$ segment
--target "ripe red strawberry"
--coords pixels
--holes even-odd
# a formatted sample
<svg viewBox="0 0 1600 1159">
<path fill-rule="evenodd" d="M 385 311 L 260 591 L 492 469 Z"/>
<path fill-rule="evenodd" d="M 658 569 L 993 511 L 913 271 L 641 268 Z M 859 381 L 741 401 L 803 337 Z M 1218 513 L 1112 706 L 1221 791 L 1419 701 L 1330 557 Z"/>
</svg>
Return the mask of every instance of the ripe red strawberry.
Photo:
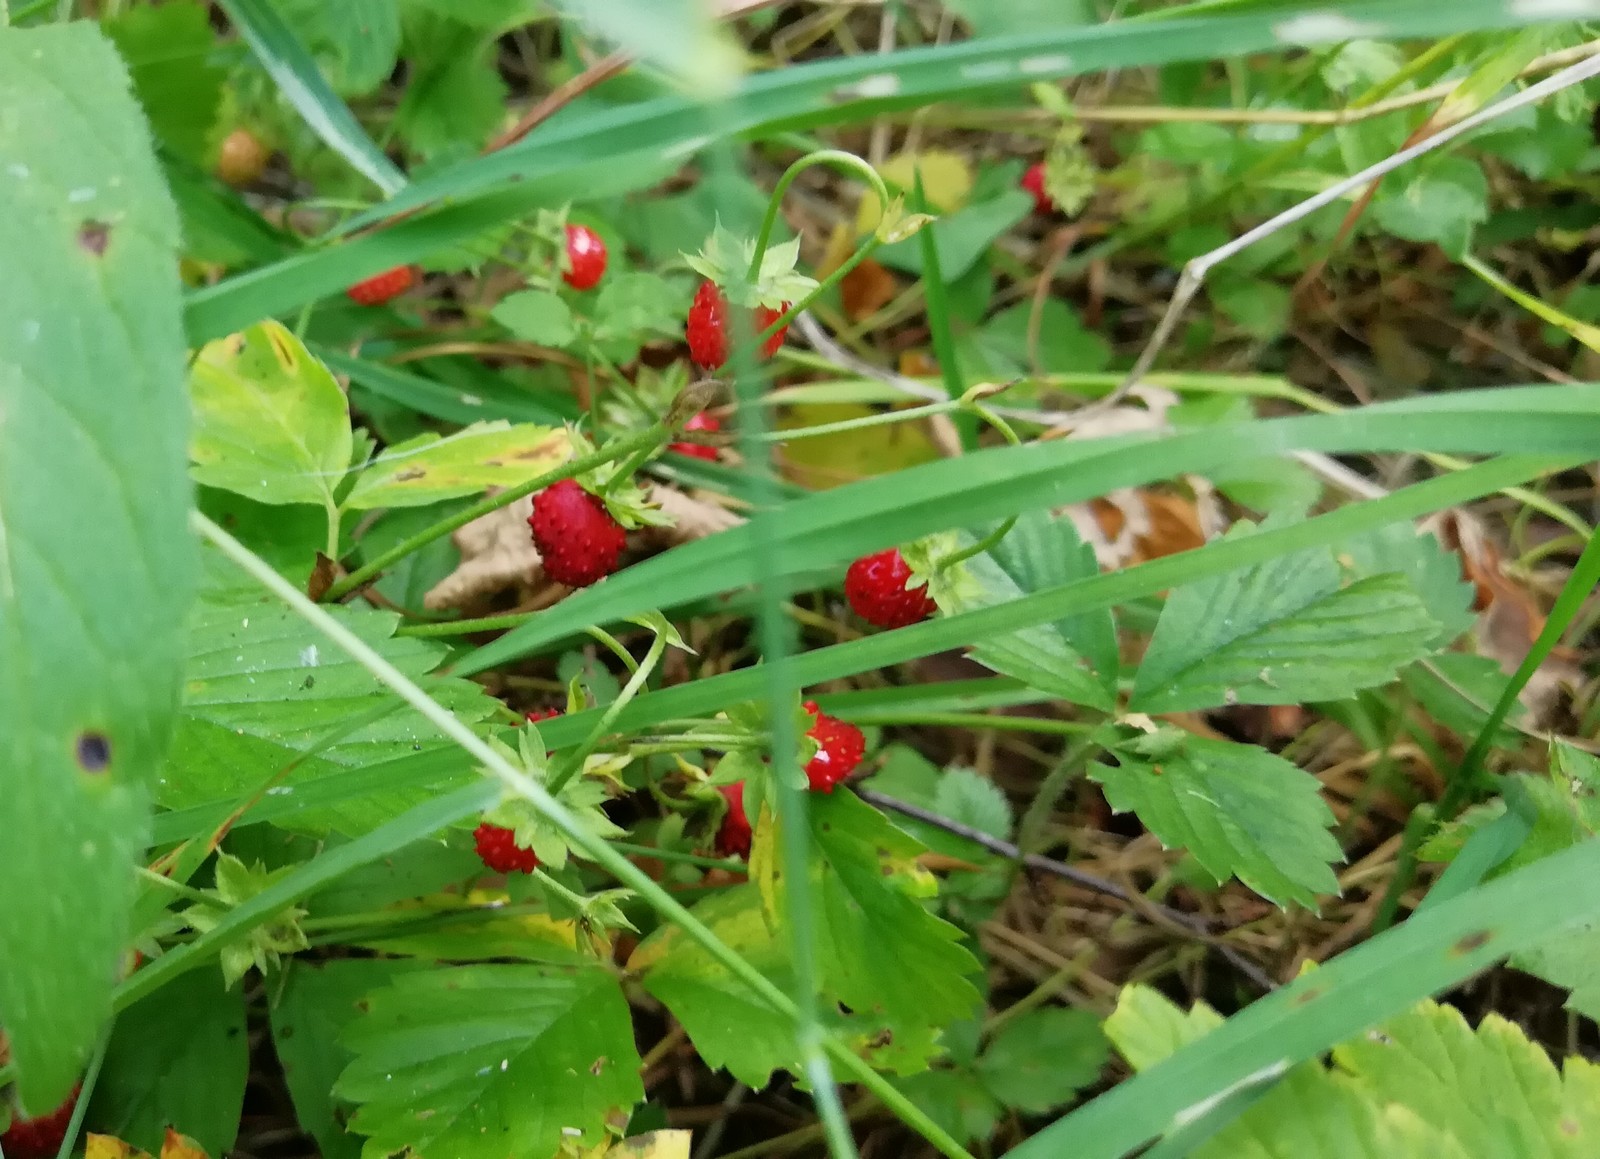
<svg viewBox="0 0 1600 1159">
<path fill-rule="evenodd" d="M 27 1120 L 14 1120 L 6 1131 L 0 1135 L 0 1149 L 8 1159 L 53 1159 L 64 1140 L 82 1084 L 76 1087 L 62 1105 L 47 1115 Z"/>
<path fill-rule="evenodd" d="M 590 289 L 600 281 L 607 267 L 607 249 L 601 238 L 592 230 L 585 226 L 569 224 L 565 228 L 565 240 L 568 269 L 561 275 L 568 286 L 581 291 Z"/>
<path fill-rule="evenodd" d="M 534 543 L 540 552 L 547 576 L 572 588 L 588 586 L 615 571 L 626 543 L 625 530 L 612 516 L 600 499 L 586 491 L 575 480 L 567 479 L 556 483 L 535 495 L 529 522 Z"/>
<path fill-rule="evenodd" d="M 717 787 L 727 802 L 727 811 L 716 836 L 715 847 L 718 853 L 724 856 L 738 856 L 748 858 L 752 840 L 752 827 L 743 805 L 744 781 Z"/>
<path fill-rule="evenodd" d="M 852 610 L 869 622 L 882 628 L 897 628 L 920 622 L 934 613 L 938 606 L 928 596 L 925 582 L 908 589 L 906 585 L 912 574 L 898 548 L 892 548 L 856 559 L 850 566 L 845 577 L 845 593 Z"/>
<path fill-rule="evenodd" d="M 516 844 L 514 830 L 484 822 L 474 832 L 475 847 L 478 855 L 487 868 L 506 875 L 515 871 L 530 875 L 539 863 L 532 850 L 523 848 Z"/>
<path fill-rule="evenodd" d="M 384 304 L 410 289 L 417 281 L 416 267 L 405 265 L 395 267 L 350 286 L 346 292 L 348 297 L 360 305 L 373 306 Z"/>
<path fill-rule="evenodd" d="M 718 457 L 717 448 L 709 445 L 679 441 L 669 444 L 668 450 L 684 455 L 698 458 L 708 461 L 716 461 Z M 702 411 L 690 418 L 683 426 L 684 431 L 700 431 L 715 433 L 722 429 L 722 425 L 718 419 Z"/>
<path fill-rule="evenodd" d="M 727 361 L 729 336 L 727 326 L 728 303 L 720 288 L 712 281 L 704 281 L 697 290 L 687 319 L 686 336 L 692 357 L 696 364 L 708 370 L 720 369 Z M 772 325 L 791 304 L 786 302 L 779 310 L 760 305 L 753 310 L 752 326 L 757 336 Z M 762 343 L 761 356 L 769 358 L 779 349 L 787 332 L 787 325 Z"/>
<path fill-rule="evenodd" d="M 525 713 L 526 719 L 535 723 L 562 716 L 562 710 L 558 708 L 542 708 L 531 710 Z"/>
<path fill-rule="evenodd" d="M 1036 162 L 1026 170 L 1020 182 L 1020 187 L 1031 194 L 1034 199 L 1036 212 L 1040 214 L 1049 214 L 1054 212 L 1056 204 L 1045 189 L 1045 168 L 1043 162 Z"/>
<path fill-rule="evenodd" d="M 831 793 L 835 785 L 851 774 L 859 764 L 865 752 L 865 739 L 863 733 L 855 726 L 822 713 L 814 701 L 805 701 L 804 709 L 816 717 L 816 722 L 805 734 L 819 742 L 819 751 L 805 767 L 811 790 L 815 792 Z"/>
</svg>

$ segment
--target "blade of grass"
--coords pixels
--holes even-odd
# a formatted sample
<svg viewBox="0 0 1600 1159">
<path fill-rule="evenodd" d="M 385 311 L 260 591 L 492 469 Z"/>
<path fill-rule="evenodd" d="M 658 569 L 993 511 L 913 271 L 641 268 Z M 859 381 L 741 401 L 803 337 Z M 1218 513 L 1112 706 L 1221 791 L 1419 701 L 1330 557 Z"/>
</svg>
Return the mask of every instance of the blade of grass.
<svg viewBox="0 0 1600 1159">
<path fill-rule="evenodd" d="M 954 338 L 950 323 L 947 292 L 940 264 L 936 234 L 931 228 L 924 227 L 918 234 L 923 268 L 922 281 L 926 317 L 934 354 L 946 391 L 952 400 L 960 398 L 965 390 L 957 359 Z M 974 414 L 957 414 L 952 420 L 965 451 L 977 450 L 978 445 L 978 420 Z M 920 166 L 914 172 L 911 208 L 915 213 L 928 213 Z"/>
<path fill-rule="evenodd" d="M 286 98 L 316 134 L 389 197 L 406 187 L 406 178 L 368 136 L 345 103 L 334 93 L 305 47 L 266 0 L 219 0 L 219 4 Z"/>
<path fill-rule="evenodd" d="M 670 607 L 755 581 L 751 546 L 762 518 L 774 525 L 780 550 L 775 578 L 851 559 L 857 555 L 952 527 L 970 526 L 1037 507 L 1061 505 L 1187 473 L 1204 474 L 1238 459 L 1309 450 L 1337 453 L 1386 450 L 1516 451 L 1584 454 L 1600 442 L 1600 387 L 1535 387 L 1431 396 L 1343 413 L 1255 422 L 1164 437 L 1137 435 L 1085 442 L 1057 441 L 985 450 L 840 487 L 789 504 L 741 526 L 677 548 L 608 578 L 604 583 L 578 593 L 465 658 L 455 668 L 460 675 L 479 672 L 624 616 Z"/>
</svg>

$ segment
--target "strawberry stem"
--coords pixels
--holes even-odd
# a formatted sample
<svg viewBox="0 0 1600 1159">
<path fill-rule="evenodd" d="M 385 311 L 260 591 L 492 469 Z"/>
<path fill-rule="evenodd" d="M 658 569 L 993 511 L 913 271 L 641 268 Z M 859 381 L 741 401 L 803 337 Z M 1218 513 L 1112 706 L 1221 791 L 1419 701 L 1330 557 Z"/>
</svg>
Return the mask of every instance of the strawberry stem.
<svg viewBox="0 0 1600 1159">
<path fill-rule="evenodd" d="M 779 180 L 770 196 L 763 221 L 756 241 L 748 276 L 751 283 L 758 280 L 763 260 L 787 190 L 804 170 L 819 164 L 826 164 L 838 169 L 852 172 L 867 182 L 879 198 L 880 208 L 887 210 L 890 200 L 886 185 L 876 170 L 863 159 L 843 150 L 823 149 L 806 154 L 791 164 Z"/>
<path fill-rule="evenodd" d="M 648 651 L 614 701 L 607 706 L 601 718 L 583 741 L 572 750 L 562 752 L 552 771 L 546 787 L 551 796 L 558 797 L 561 790 L 583 767 L 588 755 L 596 749 L 623 709 L 635 697 L 659 662 L 667 645 L 667 635 L 656 631 Z"/>
</svg>

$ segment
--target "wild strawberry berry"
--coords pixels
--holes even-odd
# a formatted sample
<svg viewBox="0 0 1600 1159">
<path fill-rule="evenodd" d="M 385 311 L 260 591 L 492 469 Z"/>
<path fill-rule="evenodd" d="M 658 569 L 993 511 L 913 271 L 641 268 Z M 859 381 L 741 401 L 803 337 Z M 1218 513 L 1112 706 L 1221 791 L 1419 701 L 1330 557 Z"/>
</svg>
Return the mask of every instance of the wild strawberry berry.
<svg viewBox="0 0 1600 1159">
<path fill-rule="evenodd" d="M 528 711 L 524 714 L 527 720 L 535 723 L 556 718 L 563 714 L 561 709 L 555 708 L 542 708 Z"/>
<path fill-rule="evenodd" d="M 879 627 L 896 628 L 920 622 L 934 613 L 938 606 L 928 596 L 926 583 L 907 588 L 912 573 L 898 549 L 892 548 L 856 559 L 848 568 L 845 579 L 845 594 L 852 609 L 865 620 Z"/>
<path fill-rule="evenodd" d="M 229 186 L 240 188 L 254 184 L 261 177 L 269 159 L 268 151 L 261 141 L 247 129 L 237 127 L 223 139 L 219 149 L 216 170 L 218 177 Z"/>
<path fill-rule="evenodd" d="M 514 872 L 531 874 L 539 863 L 533 851 L 517 845 L 514 830 L 484 822 L 474 832 L 475 847 L 478 855 L 486 867 L 498 873 L 507 874 Z"/>
<path fill-rule="evenodd" d="M 717 448 L 709 445 L 679 441 L 669 444 L 668 450 L 684 455 L 710 461 L 716 461 L 718 457 Z M 684 423 L 683 430 L 716 433 L 722 429 L 722 425 L 718 419 L 701 411 Z"/>
<path fill-rule="evenodd" d="M 715 283 L 705 280 L 697 290 L 687 319 L 686 338 L 695 364 L 709 370 L 719 369 L 727 361 L 729 336 L 727 326 L 728 304 L 725 296 Z M 760 305 L 753 310 L 752 327 L 757 335 L 766 331 L 791 304 L 785 302 L 779 310 Z M 762 356 L 770 358 L 779 349 L 787 332 L 787 325 L 765 341 L 761 347 Z"/>
<path fill-rule="evenodd" d="M 1034 199 L 1036 212 L 1040 214 L 1049 214 L 1054 212 L 1056 204 L 1045 189 L 1045 168 L 1043 162 L 1036 162 L 1026 170 L 1020 182 L 1020 187 L 1032 195 Z"/>
<path fill-rule="evenodd" d="M 811 790 L 815 792 L 831 793 L 835 785 L 851 774 L 859 764 L 865 752 L 865 739 L 863 733 L 855 726 L 822 713 L 814 701 L 808 701 L 803 705 L 806 711 L 815 716 L 816 722 L 805 734 L 819 742 L 819 751 L 805 767 Z"/>
<path fill-rule="evenodd" d="M 600 281 L 607 267 L 607 249 L 601 238 L 587 226 L 568 224 L 565 228 L 565 243 L 568 269 L 561 275 L 568 286 L 581 291 L 590 289 Z"/>
<path fill-rule="evenodd" d="M 398 266 L 357 283 L 348 288 L 346 292 L 349 298 L 362 306 L 373 306 L 385 304 L 410 289 L 417 282 L 417 270 L 410 265 Z"/>
<path fill-rule="evenodd" d="M 727 811 L 716 836 L 715 847 L 718 853 L 724 856 L 738 856 L 748 858 L 752 841 L 752 827 L 745 811 L 743 800 L 744 781 L 718 787 L 727 804 Z"/>
<path fill-rule="evenodd" d="M 573 588 L 588 586 L 615 571 L 626 544 L 625 530 L 611 515 L 599 498 L 586 491 L 574 480 L 568 479 L 556 483 L 535 495 L 529 522 L 534 543 L 541 555 L 546 573 L 552 579 Z"/>
<path fill-rule="evenodd" d="M 76 1087 L 62 1105 L 47 1115 L 27 1120 L 14 1120 L 6 1131 L 0 1135 L 0 1149 L 8 1159 L 52 1159 L 58 1152 L 65 1137 L 82 1084 Z"/>
</svg>

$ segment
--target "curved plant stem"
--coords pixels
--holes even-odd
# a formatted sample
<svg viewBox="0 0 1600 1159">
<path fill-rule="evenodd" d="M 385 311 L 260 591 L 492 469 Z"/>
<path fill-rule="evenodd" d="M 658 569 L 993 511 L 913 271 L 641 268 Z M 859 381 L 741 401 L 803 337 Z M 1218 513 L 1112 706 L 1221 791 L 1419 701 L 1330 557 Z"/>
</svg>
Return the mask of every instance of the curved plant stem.
<svg viewBox="0 0 1600 1159">
<path fill-rule="evenodd" d="M 617 717 L 631 700 L 635 697 L 659 662 L 667 645 L 666 633 L 657 632 L 643 661 L 634 665 L 630 678 L 587 736 L 576 748 L 563 751 L 549 779 L 549 791 L 552 796 L 558 796 L 561 790 L 582 768 L 588 756 L 610 730 Z"/>
<path fill-rule="evenodd" d="M 401 625 L 394 633 L 398 636 L 431 637 L 446 637 L 513 628 L 540 614 L 536 612 L 518 612 L 478 618 L 406 624 Z"/>
<path fill-rule="evenodd" d="M 437 539 L 524 496 L 535 493 L 560 480 L 571 478 L 604 464 L 661 444 L 671 432 L 664 424 L 656 423 L 640 432 L 608 443 L 588 455 L 573 459 L 529 481 L 499 492 L 453 515 L 432 524 L 379 555 L 330 587 L 323 601 L 333 601 L 365 585 L 395 563 Z"/>
<path fill-rule="evenodd" d="M 712 930 L 611 844 L 594 836 L 549 791 L 514 766 L 371 647 L 216 524 L 197 511 L 190 512 L 191 526 L 233 561 L 450 738 L 476 760 L 485 774 L 528 801 L 572 842 L 573 846 L 624 884 L 641 894 L 666 919 L 675 924 L 781 1017 L 798 1026 L 803 1016 L 793 1000 L 741 955 L 722 942 Z M 832 1035 L 822 1035 L 819 1048 L 950 1159 L 972 1159 L 971 1154 L 895 1087 Z M 123 1001 L 131 1000 L 137 991 L 124 983 Z"/>
<path fill-rule="evenodd" d="M 767 204 L 765 215 L 757 237 L 748 276 L 751 281 L 756 280 L 787 190 L 804 170 L 819 164 L 827 164 L 860 177 L 870 185 L 879 198 L 880 207 L 887 208 L 890 201 L 886 185 L 876 170 L 863 159 L 843 150 L 823 149 L 805 155 L 791 164 L 776 184 Z"/>
</svg>

